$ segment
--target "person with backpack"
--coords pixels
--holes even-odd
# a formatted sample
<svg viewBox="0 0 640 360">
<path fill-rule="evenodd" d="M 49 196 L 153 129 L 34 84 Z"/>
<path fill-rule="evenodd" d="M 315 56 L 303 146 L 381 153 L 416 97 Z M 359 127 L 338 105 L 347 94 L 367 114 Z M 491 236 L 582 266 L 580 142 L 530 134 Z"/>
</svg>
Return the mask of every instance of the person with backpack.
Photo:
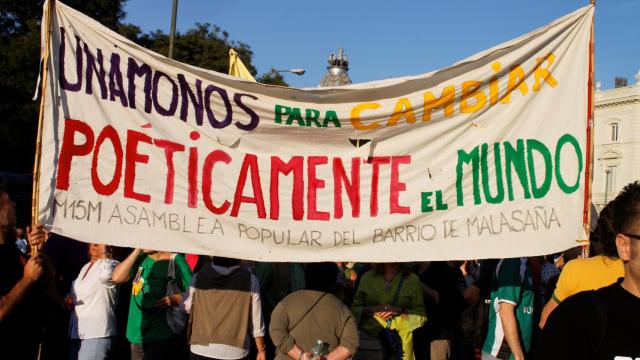
<svg viewBox="0 0 640 360">
<path fill-rule="evenodd" d="M 640 342 L 637 337 L 640 332 L 640 182 L 637 181 L 626 186 L 610 205 L 611 219 L 606 228 L 600 229 L 600 240 L 604 246 L 615 246 L 619 257 L 624 265 L 624 277 L 611 285 L 595 290 L 581 292 L 566 299 L 551 313 L 540 337 L 536 354 L 536 359 L 640 359 Z"/>
<path fill-rule="evenodd" d="M 191 271 L 183 256 L 168 252 L 136 249 L 112 271 L 112 283 L 119 284 L 133 280 L 126 335 L 131 345 L 131 360 L 144 359 L 172 359 L 181 355 L 180 351 L 183 347 L 181 335 L 186 324 L 186 317 L 182 320 L 175 318 L 176 312 L 183 316 L 178 308 L 182 302 L 182 294 L 188 287 L 192 276 Z"/>
</svg>

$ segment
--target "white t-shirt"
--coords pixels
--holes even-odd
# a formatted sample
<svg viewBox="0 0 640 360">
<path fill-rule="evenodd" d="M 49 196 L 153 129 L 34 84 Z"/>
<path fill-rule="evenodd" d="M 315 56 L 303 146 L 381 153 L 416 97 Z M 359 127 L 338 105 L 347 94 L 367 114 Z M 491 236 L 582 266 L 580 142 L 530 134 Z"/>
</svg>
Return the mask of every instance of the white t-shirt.
<svg viewBox="0 0 640 360">
<path fill-rule="evenodd" d="M 117 294 L 118 286 L 112 282 L 112 271 L 118 265 L 118 261 L 107 259 L 100 259 L 89 269 L 91 263 L 87 263 L 80 272 L 77 279 L 72 283 L 71 294 L 75 300 L 70 323 L 70 339 L 85 339 L 107 337 L 116 335 L 116 327 L 115 308 L 117 301 Z"/>
</svg>

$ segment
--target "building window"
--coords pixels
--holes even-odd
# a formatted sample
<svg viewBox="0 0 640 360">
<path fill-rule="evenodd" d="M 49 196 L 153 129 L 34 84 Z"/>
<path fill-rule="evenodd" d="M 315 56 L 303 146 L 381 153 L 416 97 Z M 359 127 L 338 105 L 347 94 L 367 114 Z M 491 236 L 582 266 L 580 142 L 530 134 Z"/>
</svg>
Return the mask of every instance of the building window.
<svg viewBox="0 0 640 360">
<path fill-rule="evenodd" d="M 614 192 L 616 180 L 616 167 L 614 166 L 610 166 L 605 169 L 605 203 L 613 196 L 615 195 Z"/>
<path fill-rule="evenodd" d="M 611 130 L 610 138 L 611 142 L 617 142 L 618 140 L 619 128 L 619 124 L 617 123 L 612 123 L 610 124 Z"/>
</svg>

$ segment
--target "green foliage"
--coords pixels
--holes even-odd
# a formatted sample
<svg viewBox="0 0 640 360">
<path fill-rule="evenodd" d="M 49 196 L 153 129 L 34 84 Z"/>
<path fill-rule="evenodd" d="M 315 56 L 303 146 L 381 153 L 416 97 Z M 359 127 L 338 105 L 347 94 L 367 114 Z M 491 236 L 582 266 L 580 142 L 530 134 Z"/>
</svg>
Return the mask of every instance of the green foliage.
<svg viewBox="0 0 640 360">
<path fill-rule="evenodd" d="M 0 170 L 22 173 L 31 173 L 33 164 L 37 126 L 39 103 L 32 100 L 38 76 L 40 47 L 40 22 L 43 6 L 41 1 L 28 1 L 0 0 L 0 93 L 2 97 L 0 104 L 0 152 L 2 159 Z M 113 30 L 125 15 L 122 9 L 125 0 L 65 0 L 66 4 L 98 20 Z"/>
<path fill-rule="evenodd" d="M 2 97 L 0 104 L 0 153 L 2 157 L 0 164 L 0 170 L 21 173 L 31 173 L 34 156 L 39 104 L 31 100 L 35 89 L 39 66 L 39 54 L 40 20 L 42 16 L 42 1 L 0 0 L 0 93 Z M 233 47 L 252 74 L 256 74 L 256 70 L 251 61 L 253 53 L 247 44 L 229 40 L 229 34 L 215 25 L 205 24 L 196 24 L 194 28 L 176 36 L 174 48 L 174 58 L 179 61 L 224 73 L 228 73 L 228 50 Z M 65 0 L 65 4 L 84 13 L 146 48 L 164 55 L 168 54 L 169 35 L 159 30 L 144 34 L 138 26 L 121 23 L 125 15 L 122 7 L 127 0 Z"/>
<path fill-rule="evenodd" d="M 173 56 L 177 61 L 227 74 L 229 65 L 228 58 L 229 49 L 234 48 L 251 73 L 255 76 L 256 70 L 251 61 L 253 53 L 247 44 L 229 40 L 229 34 L 214 25 L 196 23 L 194 27 L 183 33 L 177 33 L 174 45 Z M 133 41 L 153 51 L 167 56 L 169 49 L 169 35 L 159 30 L 148 33 L 142 33 L 138 27 L 129 24 L 118 27 L 118 31 Z"/>
</svg>

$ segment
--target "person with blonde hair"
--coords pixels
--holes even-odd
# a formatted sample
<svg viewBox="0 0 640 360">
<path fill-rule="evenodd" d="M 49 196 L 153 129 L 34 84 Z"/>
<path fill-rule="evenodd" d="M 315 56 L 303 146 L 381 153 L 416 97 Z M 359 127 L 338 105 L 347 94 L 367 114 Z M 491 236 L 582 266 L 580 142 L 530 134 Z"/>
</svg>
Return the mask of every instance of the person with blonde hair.
<svg viewBox="0 0 640 360">
<path fill-rule="evenodd" d="M 90 260 L 81 270 L 78 276 L 72 283 L 70 293 L 65 300 L 68 306 L 72 308 L 69 331 L 71 340 L 70 355 L 70 360 L 106 359 L 115 342 L 116 328 L 115 308 L 117 303 L 118 286 L 112 280 L 113 269 L 118 265 L 117 261 L 111 259 L 112 247 L 106 245 L 93 243 L 89 245 Z"/>
</svg>

